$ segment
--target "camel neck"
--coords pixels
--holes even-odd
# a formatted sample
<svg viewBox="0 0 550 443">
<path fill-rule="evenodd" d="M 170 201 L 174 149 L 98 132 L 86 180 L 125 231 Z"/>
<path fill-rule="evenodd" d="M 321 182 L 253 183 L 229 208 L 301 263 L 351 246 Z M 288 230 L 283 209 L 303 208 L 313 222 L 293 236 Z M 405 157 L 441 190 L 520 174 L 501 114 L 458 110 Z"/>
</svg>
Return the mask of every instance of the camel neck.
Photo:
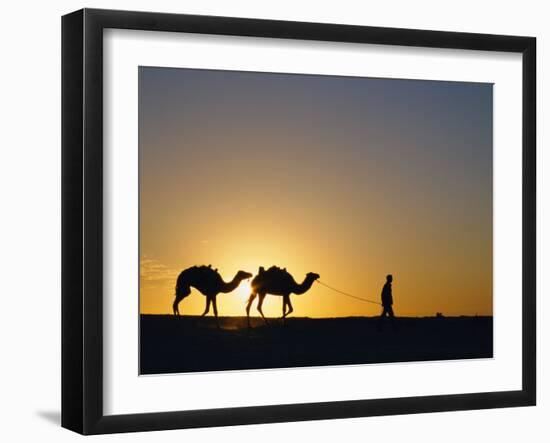
<svg viewBox="0 0 550 443">
<path fill-rule="evenodd" d="M 308 291 L 311 287 L 313 283 L 314 279 L 309 276 L 307 276 L 301 284 L 296 284 L 295 288 L 293 291 L 294 294 L 300 295 Z"/>
<path fill-rule="evenodd" d="M 223 283 L 221 292 L 224 293 L 228 293 L 233 291 L 239 285 L 241 280 L 236 275 L 231 281 L 226 283 L 226 282 Z"/>
</svg>

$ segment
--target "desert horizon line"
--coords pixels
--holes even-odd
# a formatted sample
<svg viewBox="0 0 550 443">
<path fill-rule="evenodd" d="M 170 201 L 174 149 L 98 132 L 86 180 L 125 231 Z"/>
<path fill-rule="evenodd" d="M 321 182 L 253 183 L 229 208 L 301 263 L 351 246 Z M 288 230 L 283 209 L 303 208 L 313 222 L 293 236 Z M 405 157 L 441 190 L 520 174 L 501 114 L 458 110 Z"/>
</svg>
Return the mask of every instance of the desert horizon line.
<svg viewBox="0 0 550 443">
<path fill-rule="evenodd" d="M 445 315 L 443 312 L 441 316 L 435 315 L 406 315 L 402 316 L 396 315 L 396 318 L 403 319 L 438 318 L 444 318 L 448 319 L 453 318 L 493 318 L 493 315 L 481 314 L 471 314 Z M 339 319 L 352 319 L 356 318 L 361 319 L 379 319 L 381 315 L 349 315 L 347 316 L 323 317 L 297 316 L 287 317 L 287 320 L 296 319 L 324 320 Z M 150 313 L 140 312 L 139 316 L 167 316 L 175 318 L 185 318 L 216 319 L 212 317 L 201 316 L 200 314 L 183 314 L 179 316 L 175 316 L 171 313 Z M 241 318 L 246 319 L 246 315 L 219 315 L 218 318 Z M 273 316 L 272 320 L 279 320 L 281 319 Z M 253 318 L 261 319 L 261 316 L 254 316 Z"/>
</svg>

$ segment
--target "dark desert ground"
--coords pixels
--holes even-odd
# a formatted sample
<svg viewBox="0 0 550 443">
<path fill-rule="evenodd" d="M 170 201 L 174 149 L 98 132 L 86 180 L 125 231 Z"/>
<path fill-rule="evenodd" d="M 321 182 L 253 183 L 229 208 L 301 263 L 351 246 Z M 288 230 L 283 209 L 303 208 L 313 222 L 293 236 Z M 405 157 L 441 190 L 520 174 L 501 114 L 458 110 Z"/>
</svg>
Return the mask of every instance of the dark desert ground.
<svg viewBox="0 0 550 443">
<path fill-rule="evenodd" d="M 317 366 L 481 358 L 493 358 L 493 317 L 409 317 L 396 319 L 397 328 L 393 329 L 389 321 L 385 321 L 381 331 L 378 317 L 318 318 L 287 318 L 285 325 L 278 319 L 273 319 L 266 326 L 260 318 L 251 318 L 251 329 L 247 328 L 246 317 L 220 317 L 220 329 L 216 328 L 215 319 L 211 317 L 201 318 L 192 316 L 152 315 L 141 315 L 140 330 L 140 374 L 151 374 Z"/>
</svg>

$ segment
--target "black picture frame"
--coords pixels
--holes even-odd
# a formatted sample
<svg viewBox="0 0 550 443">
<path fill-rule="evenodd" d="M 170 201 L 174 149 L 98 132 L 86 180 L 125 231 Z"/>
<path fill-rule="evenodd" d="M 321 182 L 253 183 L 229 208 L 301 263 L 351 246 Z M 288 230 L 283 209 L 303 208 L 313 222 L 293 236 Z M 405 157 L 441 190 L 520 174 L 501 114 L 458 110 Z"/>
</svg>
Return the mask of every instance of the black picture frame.
<svg viewBox="0 0 550 443">
<path fill-rule="evenodd" d="M 64 16 L 62 20 L 62 426 L 83 434 L 94 434 L 342 418 L 536 405 L 536 97 L 536 39 L 532 37 L 493 35 L 266 20 L 140 12 L 83 9 Z M 103 30 L 108 28 L 310 40 L 509 52 L 522 54 L 523 77 L 522 82 L 523 223 L 522 296 L 522 390 L 492 392 L 298 404 L 292 404 L 120 415 L 103 415 L 102 271 L 103 267 Z"/>
</svg>

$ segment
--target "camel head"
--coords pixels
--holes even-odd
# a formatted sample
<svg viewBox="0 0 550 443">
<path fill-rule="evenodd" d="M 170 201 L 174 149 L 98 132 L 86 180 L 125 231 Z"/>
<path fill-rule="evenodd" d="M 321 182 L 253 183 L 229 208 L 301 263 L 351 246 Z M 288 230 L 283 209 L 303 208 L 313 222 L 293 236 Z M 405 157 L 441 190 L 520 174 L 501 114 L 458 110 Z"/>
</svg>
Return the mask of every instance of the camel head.
<svg viewBox="0 0 550 443">
<path fill-rule="evenodd" d="M 236 277 L 235 278 L 240 281 L 251 278 L 252 276 L 252 274 L 248 272 L 240 270 L 236 275 Z"/>
<path fill-rule="evenodd" d="M 307 273 L 307 278 L 312 280 L 313 281 L 314 281 L 320 278 L 320 275 L 316 273 L 312 272 L 308 272 L 310 273 Z"/>
</svg>

